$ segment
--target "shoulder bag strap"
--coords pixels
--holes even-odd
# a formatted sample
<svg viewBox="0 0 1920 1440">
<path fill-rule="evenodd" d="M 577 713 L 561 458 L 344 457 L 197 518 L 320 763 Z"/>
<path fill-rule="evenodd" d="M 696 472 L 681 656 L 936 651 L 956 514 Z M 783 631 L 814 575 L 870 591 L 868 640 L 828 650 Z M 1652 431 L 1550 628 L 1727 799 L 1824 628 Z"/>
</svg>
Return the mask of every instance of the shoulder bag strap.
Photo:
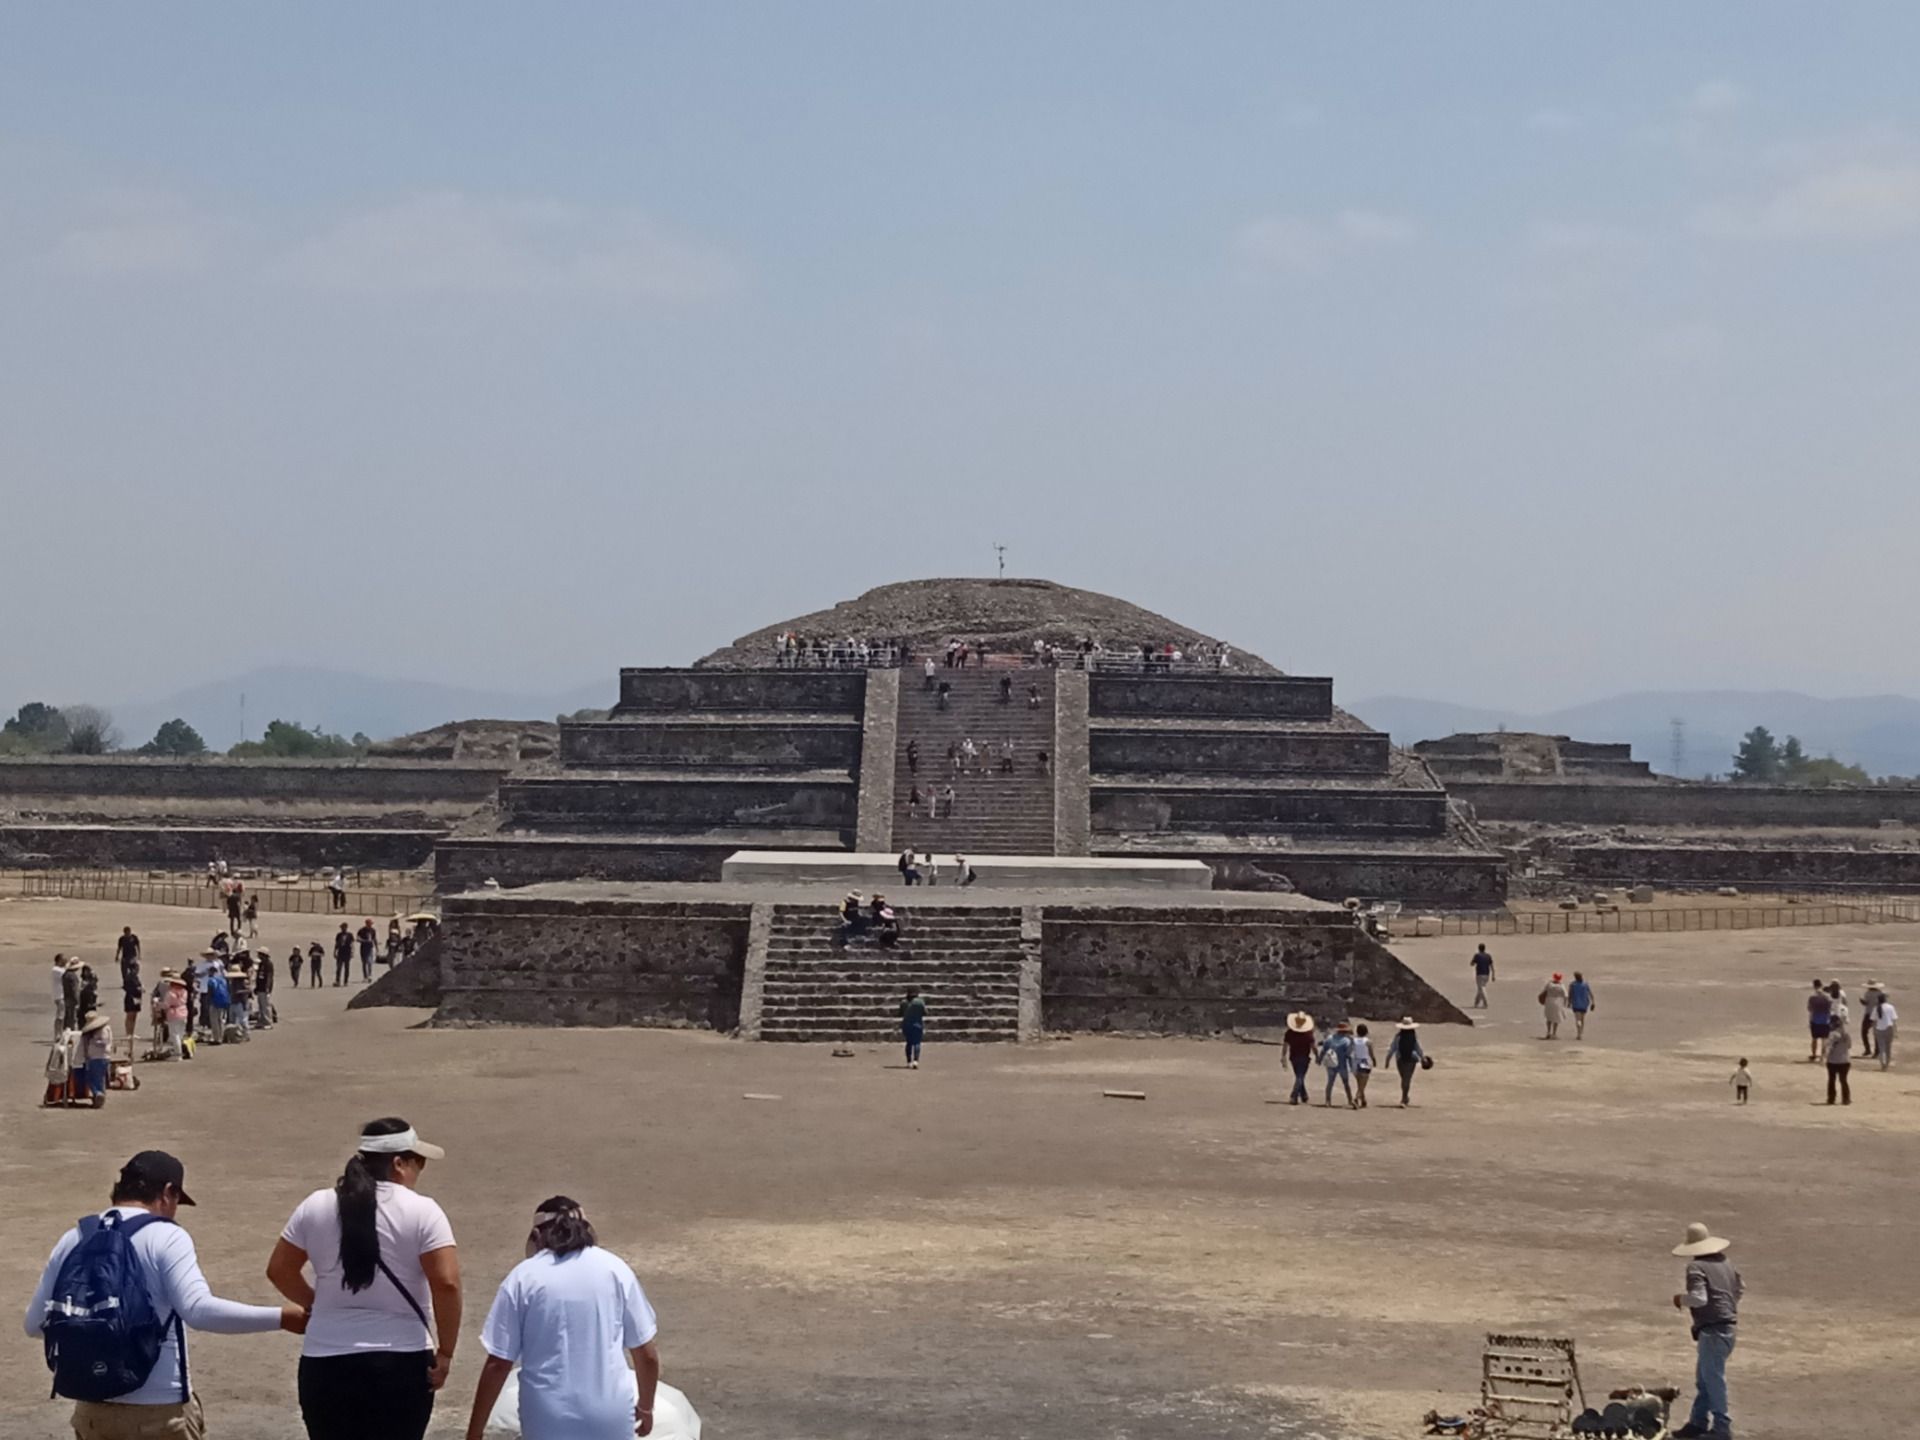
<svg viewBox="0 0 1920 1440">
<path fill-rule="evenodd" d="M 422 1324 L 428 1331 L 431 1339 L 434 1332 L 426 1314 L 418 1302 L 386 1263 L 383 1257 L 376 1255 L 376 1262 L 380 1270 L 400 1293 Z"/>
</svg>

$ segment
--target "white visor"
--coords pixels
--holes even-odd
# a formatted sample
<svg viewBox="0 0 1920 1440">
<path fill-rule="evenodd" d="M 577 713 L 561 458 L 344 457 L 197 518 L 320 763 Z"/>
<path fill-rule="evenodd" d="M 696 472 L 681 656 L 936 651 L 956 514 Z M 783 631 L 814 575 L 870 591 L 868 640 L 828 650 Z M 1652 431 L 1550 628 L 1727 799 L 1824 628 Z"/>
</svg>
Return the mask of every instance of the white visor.
<svg viewBox="0 0 1920 1440">
<path fill-rule="evenodd" d="M 379 1154 L 392 1154 L 413 1153 L 430 1160 L 444 1159 L 445 1152 L 442 1148 L 424 1141 L 418 1135 L 416 1130 L 410 1128 L 405 1131 L 393 1134 L 372 1136 L 361 1135 L 357 1149 L 362 1153 Z"/>
</svg>

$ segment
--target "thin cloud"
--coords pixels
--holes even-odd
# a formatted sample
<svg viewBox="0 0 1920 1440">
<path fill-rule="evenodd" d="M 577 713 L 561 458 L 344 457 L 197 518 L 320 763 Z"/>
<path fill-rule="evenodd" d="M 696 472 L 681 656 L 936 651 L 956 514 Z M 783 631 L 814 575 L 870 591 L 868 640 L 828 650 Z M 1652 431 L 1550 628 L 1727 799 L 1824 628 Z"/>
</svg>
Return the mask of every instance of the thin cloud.
<svg viewBox="0 0 1920 1440">
<path fill-rule="evenodd" d="M 1589 256 L 1634 254 L 1645 248 L 1645 237 L 1626 227 L 1598 222 L 1546 219 L 1535 221 L 1526 228 L 1525 239 L 1529 248 L 1542 254 Z"/>
<path fill-rule="evenodd" d="M 1688 97 L 1687 108 L 1697 116 L 1707 117 L 1727 115 L 1741 108 L 1748 97 L 1742 87 L 1725 78 L 1716 78 L 1699 83 Z"/>
<path fill-rule="evenodd" d="M 1530 131 L 1544 134 L 1565 133 L 1580 129 L 1583 123 L 1578 116 L 1568 111 L 1549 107 L 1534 111 L 1524 120 L 1524 128 Z"/>
<path fill-rule="evenodd" d="M 1344 254 L 1402 246 L 1417 239 L 1420 227 L 1407 217 L 1369 210 L 1347 209 L 1328 217 L 1266 216 L 1244 224 L 1234 234 L 1231 247 L 1236 256 L 1248 265 L 1267 270 L 1300 272 L 1315 270 Z"/>
<path fill-rule="evenodd" d="M 1857 162 L 1832 167 L 1794 180 L 1771 195 L 1755 200 L 1721 200 L 1702 207 L 1693 217 L 1692 226 L 1699 233 L 1722 236 L 1869 242 L 1892 240 L 1920 233 L 1920 164 Z"/>
<path fill-rule="evenodd" d="M 212 261 L 219 243 L 232 227 L 226 222 L 198 209 L 184 197 L 169 191 L 123 188 L 102 192 L 89 204 L 89 216 L 60 235 L 49 257 L 56 268 L 74 274 L 101 277 L 177 275 L 204 270 Z"/>
<path fill-rule="evenodd" d="M 668 234 L 645 216 L 632 212 L 599 212 L 553 200 L 484 198 L 448 190 L 420 194 L 343 220 L 285 253 L 270 267 L 280 278 L 317 288 L 370 295 L 459 294 L 488 296 L 575 295 L 651 301 L 698 301 L 736 289 L 739 274 L 726 258 Z"/>
</svg>

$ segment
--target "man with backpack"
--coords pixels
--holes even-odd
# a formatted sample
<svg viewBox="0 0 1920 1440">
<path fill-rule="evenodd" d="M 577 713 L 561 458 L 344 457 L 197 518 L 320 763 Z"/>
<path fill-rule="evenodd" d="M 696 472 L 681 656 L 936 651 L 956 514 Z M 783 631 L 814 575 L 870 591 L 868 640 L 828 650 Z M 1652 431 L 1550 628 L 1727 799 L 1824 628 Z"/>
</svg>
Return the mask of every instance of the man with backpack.
<svg viewBox="0 0 1920 1440">
<path fill-rule="evenodd" d="M 295 1306 L 252 1306 L 214 1297 L 200 1268 L 193 1240 L 175 1220 L 178 1207 L 196 1203 L 185 1193 L 182 1162 L 163 1151 L 137 1153 L 121 1170 L 105 1212 L 82 1219 L 54 1248 L 24 1318 L 27 1334 L 42 1339 L 56 1394 L 75 1401 L 72 1429 L 83 1440 L 132 1440 L 153 1435 L 199 1440 L 207 1434 L 201 1405 L 192 1388 L 183 1328 L 229 1334 L 282 1330 L 303 1334 L 306 1314 Z"/>
</svg>

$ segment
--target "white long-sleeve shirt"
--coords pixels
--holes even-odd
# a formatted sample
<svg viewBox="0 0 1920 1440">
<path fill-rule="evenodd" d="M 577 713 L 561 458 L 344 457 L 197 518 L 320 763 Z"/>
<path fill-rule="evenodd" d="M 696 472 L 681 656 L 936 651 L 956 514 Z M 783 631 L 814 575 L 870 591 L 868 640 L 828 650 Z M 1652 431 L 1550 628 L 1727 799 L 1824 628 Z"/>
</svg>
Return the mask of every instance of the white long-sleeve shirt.
<svg viewBox="0 0 1920 1440">
<path fill-rule="evenodd" d="M 201 1270 L 191 1235 L 177 1223 L 148 1224 L 133 1235 L 130 1243 L 143 1264 L 149 1295 L 157 1318 L 168 1327 L 167 1336 L 147 1382 L 114 1403 L 169 1405 L 183 1403 L 189 1396 L 182 1393 L 183 1363 L 171 1318 L 177 1313 L 188 1328 L 213 1333 L 235 1334 L 271 1331 L 280 1328 L 280 1307 L 248 1305 L 215 1297 Z M 26 1335 L 37 1339 L 43 1334 L 45 1314 L 61 1264 L 80 1239 L 75 1226 L 56 1244 L 25 1314 Z M 102 1214 L 130 1217 L 147 1213 L 145 1206 L 126 1204 L 111 1207 Z"/>
</svg>

